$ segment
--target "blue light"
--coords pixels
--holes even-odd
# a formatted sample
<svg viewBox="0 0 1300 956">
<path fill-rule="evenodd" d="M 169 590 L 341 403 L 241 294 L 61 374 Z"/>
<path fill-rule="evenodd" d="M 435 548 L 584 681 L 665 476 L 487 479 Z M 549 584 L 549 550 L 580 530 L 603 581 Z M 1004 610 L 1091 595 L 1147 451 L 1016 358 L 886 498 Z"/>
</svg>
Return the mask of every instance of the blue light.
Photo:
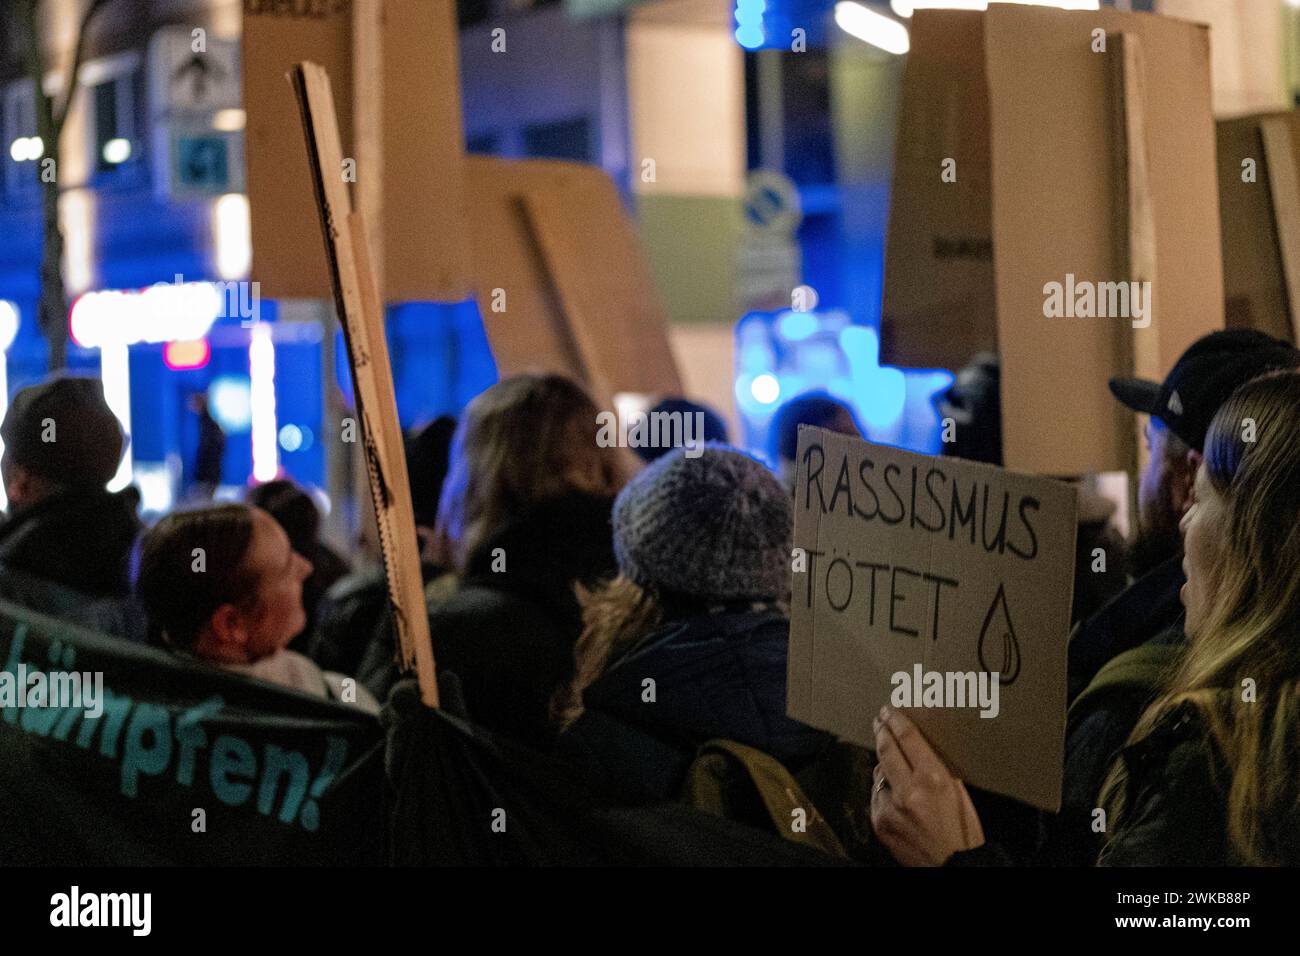
<svg viewBox="0 0 1300 956">
<path fill-rule="evenodd" d="M 208 394 L 210 411 L 213 417 L 227 434 L 241 434 L 249 430 L 252 420 L 251 387 L 249 379 L 244 376 L 221 375 L 215 378 L 210 384 Z"/>
<path fill-rule="evenodd" d="M 778 333 L 788 341 L 801 341 L 811 336 L 817 331 L 818 323 L 814 314 L 807 312 L 786 312 L 778 320 Z"/>
<path fill-rule="evenodd" d="M 760 48 L 765 43 L 765 35 L 760 25 L 741 25 L 736 30 L 734 34 L 736 40 L 742 47 L 752 50 Z"/>
<path fill-rule="evenodd" d="M 779 399 L 782 390 L 780 383 L 776 377 L 770 374 L 762 374 L 754 378 L 750 388 L 751 393 L 756 401 L 763 405 L 772 405 Z"/>
<path fill-rule="evenodd" d="M 875 373 L 855 382 L 855 402 L 867 425 L 879 429 L 885 429 L 894 426 L 902 415 L 906 398 L 906 380 L 902 371 L 895 368 L 877 368 Z"/>
<path fill-rule="evenodd" d="M 734 33 L 735 38 L 742 47 L 752 50 L 762 47 L 766 39 L 763 27 L 763 14 L 767 8 L 765 0 L 736 0 L 734 19 L 738 25 Z"/>
<path fill-rule="evenodd" d="M 868 440 L 929 453 L 940 451 L 940 426 L 932 397 L 951 382 L 951 373 L 939 370 L 905 370 L 880 365 L 880 336 L 874 327 L 849 323 L 847 315 L 835 309 L 812 312 L 749 313 L 737 324 L 735 399 L 746 432 L 742 441 L 745 448 L 759 453 L 765 446 L 773 415 L 782 404 L 809 391 L 826 391 L 852 405 Z"/>
</svg>

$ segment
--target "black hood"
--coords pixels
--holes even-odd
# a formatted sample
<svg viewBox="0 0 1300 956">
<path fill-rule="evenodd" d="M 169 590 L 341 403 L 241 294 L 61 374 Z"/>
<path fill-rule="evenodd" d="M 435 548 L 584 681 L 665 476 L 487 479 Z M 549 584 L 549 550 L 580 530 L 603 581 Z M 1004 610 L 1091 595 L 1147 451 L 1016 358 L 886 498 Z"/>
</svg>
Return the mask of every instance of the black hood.
<svg viewBox="0 0 1300 956">
<path fill-rule="evenodd" d="M 730 739 L 761 749 L 790 767 L 797 767 L 821 750 L 830 737 L 786 716 L 786 684 L 789 626 L 787 618 L 772 610 L 702 615 L 664 628 L 649 636 L 584 692 L 584 705 L 690 749 L 712 738 Z M 652 707 L 643 700 L 645 678 L 655 679 L 656 699 Z"/>
<path fill-rule="evenodd" d="M 0 565 L 97 597 L 120 597 L 129 594 L 129 555 L 140 528 L 133 498 L 123 493 L 95 491 L 59 495 L 11 515 L 0 527 Z"/>
<path fill-rule="evenodd" d="M 567 619 L 578 620 L 578 607 L 572 591 L 574 582 L 590 585 L 618 574 L 613 551 L 611 522 L 613 499 L 573 492 L 540 503 L 485 541 L 469 558 L 463 582 L 466 587 L 479 585 L 516 594 L 542 605 Z M 498 573 L 492 569 L 497 548 L 503 551 L 507 573 Z"/>
</svg>

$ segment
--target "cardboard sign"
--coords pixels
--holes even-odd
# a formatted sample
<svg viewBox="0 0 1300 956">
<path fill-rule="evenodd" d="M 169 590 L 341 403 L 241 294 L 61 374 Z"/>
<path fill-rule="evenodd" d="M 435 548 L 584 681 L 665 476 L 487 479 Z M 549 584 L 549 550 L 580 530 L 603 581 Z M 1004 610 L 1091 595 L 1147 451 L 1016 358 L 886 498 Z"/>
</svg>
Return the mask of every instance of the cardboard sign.
<svg viewBox="0 0 1300 956">
<path fill-rule="evenodd" d="M 264 295 L 275 298 L 326 298 L 331 280 L 319 238 L 315 202 L 293 94 L 284 78 L 294 64 L 305 59 L 321 65 L 331 77 L 336 96 L 343 155 L 353 169 L 333 171 L 375 198 L 363 206 L 371 222 L 378 226 L 376 249 L 383 301 L 459 301 L 469 294 L 469 269 L 463 203 L 459 60 L 454 4 L 448 0 L 333 0 L 306 17 L 298 5 L 255 1 L 246 4 L 242 37 L 243 84 L 247 115 L 246 150 L 253 251 L 252 280 L 260 281 Z M 371 63 L 357 64 L 355 17 L 377 24 Z"/>
<path fill-rule="evenodd" d="M 799 433 L 788 698 L 789 715 L 859 744 L 874 745 L 873 718 L 886 702 L 908 713 L 956 774 L 971 784 L 1050 810 L 1059 808 L 1063 770 L 1067 656 L 1077 523 L 1077 492 L 1068 484 L 960 460 L 920 455 L 804 426 Z"/>
<path fill-rule="evenodd" d="M 995 348 L 1001 358 L 1004 460 L 1010 468 L 1064 475 L 1123 468 L 1133 459 L 1131 420 L 1106 389 L 1108 378 L 1135 373 L 1160 378 L 1192 340 L 1224 324 L 1207 28 L 1173 19 L 1108 10 L 1075 12 L 995 4 L 985 13 L 922 10 L 914 16 L 899 118 L 899 141 L 886 250 L 882 361 L 912 367 L 962 367 L 977 350 Z M 1094 289 L 1088 307 L 1050 316 L 1047 290 L 1050 284 Z M 1133 234 L 1149 235 L 1148 276 L 1134 268 Z M 1110 309 L 1136 281 L 1147 315 L 1132 307 Z M 1107 308 L 1097 298 L 1108 288 Z"/>
<path fill-rule="evenodd" d="M 1300 224 L 1300 188 L 1295 150 L 1300 144 L 1300 112 L 1245 116 L 1217 123 L 1217 138 L 1226 324 L 1230 327 L 1253 328 L 1288 341 L 1300 341 L 1300 331 L 1293 328 L 1292 316 L 1300 312 L 1300 249 L 1294 248 Z"/>
<path fill-rule="evenodd" d="M 666 320 L 634 230 L 612 181 L 599 167 L 552 160 L 513 161 L 470 155 L 465 164 L 472 218 L 474 271 L 480 311 L 501 376 L 542 370 L 568 375 L 585 384 L 596 400 L 607 407 L 615 393 L 675 394 L 682 389 L 668 339 Z"/>
</svg>

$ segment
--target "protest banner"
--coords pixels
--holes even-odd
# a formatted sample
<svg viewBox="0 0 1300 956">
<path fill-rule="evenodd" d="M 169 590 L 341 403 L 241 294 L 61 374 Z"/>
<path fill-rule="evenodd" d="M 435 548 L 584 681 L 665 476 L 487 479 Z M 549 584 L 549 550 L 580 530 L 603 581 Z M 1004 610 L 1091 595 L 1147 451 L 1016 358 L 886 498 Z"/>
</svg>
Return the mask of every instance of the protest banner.
<svg viewBox="0 0 1300 956">
<path fill-rule="evenodd" d="M 1077 492 L 1068 484 L 956 459 L 925 456 L 804 426 L 799 433 L 788 694 L 789 715 L 859 744 L 874 745 L 873 720 L 882 705 L 891 704 L 908 713 L 957 775 L 970 783 L 1052 811 L 1059 808 L 1063 767 L 1067 657 L 1077 524 Z"/>
<path fill-rule="evenodd" d="M 1110 377 L 1135 374 L 1160 379 L 1192 340 L 1223 325 L 1221 261 L 1206 27 L 1168 18 L 1110 10 L 1070 11 L 993 5 L 987 12 L 919 10 L 913 20 L 898 120 L 899 133 L 886 248 L 881 361 L 903 366 L 961 368 L 980 350 L 997 351 L 1001 361 L 1003 461 L 1010 467 L 1044 474 L 1071 475 L 1129 467 L 1136 455 L 1130 416 L 1114 401 L 1105 384 Z"/>
<path fill-rule="evenodd" d="M 1217 122 L 1217 138 L 1226 322 L 1229 327 L 1253 328 L 1285 340 L 1300 343 L 1300 182 L 1296 151 L 1300 143 L 1300 112 L 1249 115 Z"/>
<path fill-rule="evenodd" d="M 122 865 L 375 864 L 383 862 L 383 734 L 377 719 L 351 706 L 319 699 L 159 650 L 98 634 L 0 601 L 0 810 L 0 865 Z"/>
</svg>

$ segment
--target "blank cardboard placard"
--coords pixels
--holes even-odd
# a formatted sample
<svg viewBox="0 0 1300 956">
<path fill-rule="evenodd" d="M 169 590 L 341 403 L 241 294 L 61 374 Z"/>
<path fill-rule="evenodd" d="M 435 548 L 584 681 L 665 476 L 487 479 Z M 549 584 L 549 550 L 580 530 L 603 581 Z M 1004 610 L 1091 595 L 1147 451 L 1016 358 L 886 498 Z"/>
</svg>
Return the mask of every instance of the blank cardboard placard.
<svg viewBox="0 0 1300 956">
<path fill-rule="evenodd" d="M 934 20 L 930 11 L 916 12 L 902 87 L 886 245 L 882 318 L 882 360 L 913 367 L 960 368 L 979 351 L 996 349 L 988 108 L 982 14 L 965 11 L 945 12 Z"/>
<path fill-rule="evenodd" d="M 1111 376 L 1127 374 L 1135 353 L 1150 356 L 1145 375 L 1161 375 L 1196 338 L 1222 326 L 1222 282 L 1213 123 L 1210 102 L 1208 30 L 1200 25 L 1142 14 L 1122 14 L 1107 10 L 1080 12 L 994 7 L 986 15 L 985 36 L 991 102 L 995 263 L 1003 392 L 1005 459 L 1009 466 L 1066 474 L 1122 468 L 1130 458 L 1129 432 L 1105 383 Z M 1141 124 L 1145 131 L 1156 261 L 1149 327 L 1135 328 L 1127 318 L 1044 318 L 1044 286 L 1053 281 L 1127 282 L 1135 278 L 1117 253 L 1114 220 L 1128 212 L 1116 202 L 1125 195 L 1109 144 L 1116 134 L 1108 58 L 1117 51 L 1094 52 L 1099 32 L 1136 36 L 1142 48 Z"/>
<path fill-rule="evenodd" d="M 598 400 L 607 404 L 616 393 L 675 394 L 682 388 L 668 342 L 666 321 L 633 229 L 614 186 L 603 170 L 587 165 L 547 160 L 512 161 L 473 156 L 466 158 L 466 178 L 473 217 L 474 272 L 480 309 L 501 376 L 534 370 L 567 374 L 584 383 Z"/>
<path fill-rule="evenodd" d="M 276 6 L 264 3 L 245 14 L 241 40 L 241 54 L 246 121 L 245 147 L 253 255 L 251 277 L 261 284 L 263 294 L 272 298 L 329 298 L 332 284 L 321 240 L 316 202 L 294 91 L 284 79 L 294 63 L 308 59 L 324 67 L 335 90 L 339 128 L 345 156 L 352 141 L 351 8 L 329 5 L 322 17 L 304 18 L 275 13 Z"/>
<path fill-rule="evenodd" d="M 345 161 L 352 159 L 357 180 L 368 175 L 382 176 L 382 209 L 365 210 L 370 221 L 378 223 L 384 301 L 458 301 L 470 294 L 469 253 L 465 232 L 458 38 L 453 0 L 357 0 L 380 5 L 379 82 L 375 84 L 383 103 L 366 103 L 366 110 L 379 110 L 383 118 L 382 168 L 376 172 L 359 163 L 352 119 L 355 109 L 353 4 L 323 4 L 321 17 L 298 17 L 284 4 L 262 4 L 244 15 L 242 53 L 247 125 L 248 182 L 253 242 L 252 278 L 260 282 L 265 295 L 278 298 L 327 298 L 330 280 L 316 227 L 305 149 L 297 128 L 297 107 L 283 78 L 296 61 L 310 60 L 323 66 L 334 82 Z"/>
<path fill-rule="evenodd" d="M 470 245 L 466 238 L 467 211 L 463 169 L 464 139 L 462 124 L 458 31 L 454 0 L 384 0 L 383 47 L 383 176 L 384 296 L 387 301 L 460 301 L 471 295 Z"/>
<path fill-rule="evenodd" d="M 1263 124 L 1271 120 L 1286 124 L 1293 151 L 1300 143 L 1300 112 L 1250 115 L 1217 123 L 1218 158 L 1226 321 L 1229 327 L 1253 328 L 1292 342 L 1295 338 L 1290 317 L 1295 311 L 1291 306 L 1292 297 L 1300 292 L 1291 288 L 1284 265 L 1279 224 L 1284 220 L 1300 226 L 1300 204 L 1295 199 L 1300 183 L 1295 177 L 1295 159 L 1288 164 L 1270 163 L 1271 152 L 1264 140 Z M 1274 184 L 1276 174 L 1288 172 L 1293 180 L 1288 191 L 1285 183 Z"/>
<path fill-rule="evenodd" d="M 788 692 L 789 715 L 859 744 L 874 745 L 873 718 L 903 684 L 924 684 L 926 674 L 959 675 L 998 674 L 997 715 L 984 718 L 970 699 L 920 699 L 931 706 L 902 706 L 954 771 L 970 783 L 1052 811 L 1059 808 L 1063 770 L 1067 655 L 1077 527 L 1077 492 L 1072 485 L 962 460 L 924 456 L 805 426 L 799 432 L 794 541 L 796 563 L 793 577 Z"/>
<path fill-rule="evenodd" d="M 1133 457 L 1131 420 L 1108 392 L 1107 379 L 1134 373 L 1161 375 L 1194 339 L 1224 324 L 1207 31 L 1201 26 L 1165 18 L 1107 10 L 1075 12 L 994 4 L 986 14 L 918 10 L 911 27 L 913 49 L 905 82 L 886 261 L 883 346 L 887 361 L 907 366 L 961 367 L 980 349 L 994 344 L 1001 357 L 1003 459 L 1010 468 L 1065 475 L 1125 468 Z M 1047 284 L 1132 282 L 1128 253 L 1128 170 L 1124 121 L 1143 131 L 1155 256 L 1152 322 L 1145 328 L 1132 328 L 1132 317 L 1046 317 Z M 1099 50 L 1098 34 L 1134 36 L 1142 51 L 1134 109 L 1123 111 L 1115 60 L 1122 44 Z M 955 159 L 955 181 L 944 182 L 944 158 Z M 985 203 L 988 228 L 980 230 Z"/>
</svg>

